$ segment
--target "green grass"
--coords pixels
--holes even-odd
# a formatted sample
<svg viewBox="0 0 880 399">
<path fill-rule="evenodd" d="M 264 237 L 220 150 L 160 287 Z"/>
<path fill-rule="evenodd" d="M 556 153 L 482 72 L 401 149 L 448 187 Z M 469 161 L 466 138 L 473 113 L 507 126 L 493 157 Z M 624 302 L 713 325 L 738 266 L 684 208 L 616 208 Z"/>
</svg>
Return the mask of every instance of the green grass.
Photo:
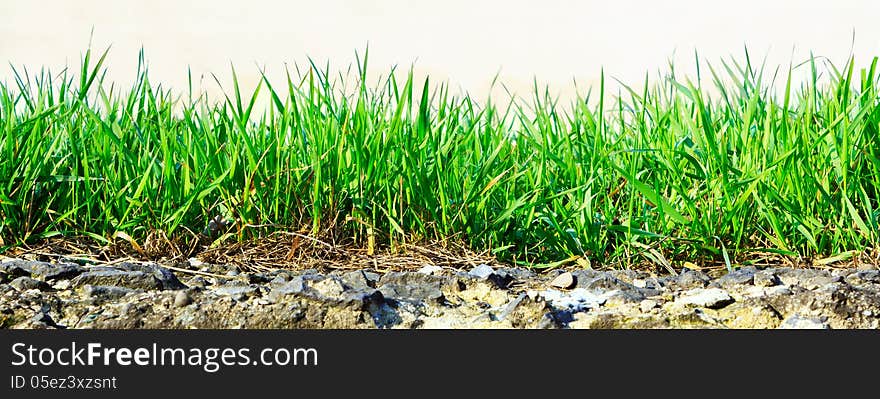
<svg viewBox="0 0 880 399">
<path fill-rule="evenodd" d="M 104 56 L 86 52 L 79 72 L 29 74 L 14 68 L 10 84 L 0 84 L 0 234 L 7 247 L 58 235 L 87 235 L 108 241 L 119 231 L 138 239 L 157 229 L 173 237 L 202 232 L 216 215 L 244 224 L 269 227 L 244 229 L 239 240 L 274 229 L 305 229 L 363 246 L 370 242 L 393 247 L 416 239 L 461 239 L 476 250 L 492 249 L 501 259 L 545 264 L 582 255 L 598 263 L 626 262 L 636 254 L 657 258 L 737 262 L 767 252 L 796 256 L 828 256 L 877 245 L 880 208 L 880 107 L 877 59 L 861 70 L 851 61 L 840 69 L 814 59 L 767 74 L 747 59 L 700 65 L 706 75 L 692 81 L 670 74 L 608 102 L 604 82 L 565 108 L 537 87 L 529 100 L 516 100 L 502 106 L 452 94 L 447 85 L 413 81 L 413 74 L 392 73 L 374 87 L 365 83 L 367 57 L 358 60 L 357 92 L 349 97 L 340 94 L 341 80 L 314 66 L 281 82 L 263 81 L 254 93 L 242 93 L 235 78 L 226 98 L 216 104 L 203 97 L 183 99 L 149 80 L 143 59 L 130 89 L 104 83 Z M 792 82 L 792 68 L 810 68 L 809 80 Z M 255 108 L 258 95 L 269 99 L 269 108 Z M 769 88 L 783 80 L 786 88 L 778 94 Z"/>
</svg>

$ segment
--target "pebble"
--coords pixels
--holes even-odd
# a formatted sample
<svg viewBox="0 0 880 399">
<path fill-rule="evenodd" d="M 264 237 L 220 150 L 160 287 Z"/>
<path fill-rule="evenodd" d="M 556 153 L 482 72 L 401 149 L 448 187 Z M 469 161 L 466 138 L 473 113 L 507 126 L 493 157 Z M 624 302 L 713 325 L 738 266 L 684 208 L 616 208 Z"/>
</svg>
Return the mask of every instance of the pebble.
<svg viewBox="0 0 880 399">
<path fill-rule="evenodd" d="M 175 294 L 174 303 L 173 303 L 175 307 L 182 307 L 186 306 L 192 302 L 192 299 L 188 293 L 184 290 L 180 290 Z"/>
<path fill-rule="evenodd" d="M 570 288 L 575 285 L 576 281 L 573 275 L 569 271 L 564 273 L 560 274 L 553 279 L 549 284 L 552 286 L 559 288 L 566 289 Z"/>
</svg>

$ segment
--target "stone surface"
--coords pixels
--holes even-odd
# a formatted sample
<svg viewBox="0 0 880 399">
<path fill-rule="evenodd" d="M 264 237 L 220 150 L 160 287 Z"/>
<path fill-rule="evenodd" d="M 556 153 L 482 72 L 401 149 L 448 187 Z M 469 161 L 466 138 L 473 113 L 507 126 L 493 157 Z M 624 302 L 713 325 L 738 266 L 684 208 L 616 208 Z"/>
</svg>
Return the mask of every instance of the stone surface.
<svg viewBox="0 0 880 399">
<path fill-rule="evenodd" d="M 28 277 L 23 276 L 14 279 L 8 284 L 19 291 L 24 291 L 32 289 L 47 290 L 51 288 L 51 286 L 43 281 L 35 279 Z"/>
<path fill-rule="evenodd" d="M 346 287 L 357 289 L 366 289 L 373 288 L 372 284 L 373 284 L 375 280 L 371 280 L 364 271 L 358 270 L 354 270 L 346 273 L 341 276 L 342 281 Z"/>
<path fill-rule="evenodd" d="M 716 287 L 726 288 L 731 286 L 752 284 L 753 283 L 756 270 L 754 267 L 747 267 L 734 270 L 731 272 L 712 282 L 709 286 Z"/>
<path fill-rule="evenodd" d="M 482 264 L 475 267 L 468 272 L 468 275 L 481 279 L 487 279 L 492 276 L 495 272 L 494 268 L 484 264 Z"/>
<path fill-rule="evenodd" d="M 115 286 L 136 289 L 151 290 L 162 289 L 162 284 L 154 275 L 138 271 L 107 269 L 89 271 L 81 274 L 72 280 L 72 285 L 76 287 L 81 287 L 87 285 L 110 286 Z"/>
<path fill-rule="evenodd" d="M 75 265 L 5 259 L 0 267 L 0 328 L 468 328 L 857 328 L 880 329 L 880 276 L 876 269 L 852 270 L 795 269 L 782 267 L 760 269 L 744 268 L 715 277 L 691 269 L 678 275 L 658 276 L 645 271 L 560 270 L 542 273 L 517 267 L 497 267 L 489 274 L 448 269 L 378 273 L 366 270 L 324 272 L 317 270 L 283 270 L 225 276 L 234 266 L 202 264 L 197 268 L 223 279 L 183 273 L 187 284 L 182 284 L 175 273 L 157 264 L 132 262 L 109 265 Z M 571 284 L 552 285 L 553 279 L 566 279 L 571 275 Z"/>
<path fill-rule="evenodd" d="M 773 273 L 769 271 L 759 271 L 753 274 L 753 282 L 755 286 L 769 287 L 778 285 L 783 283 L 778 276 Z"/>
<path fill-rule="evenodd" d="M 156 264 L 150 263 L 134 263 L 124 262 L 115 267 L 122 270 L 135 271 L 139 271 L 144 273 L 153 275 L 159 283 L 162 289 L 167 290 L 174 290 L 188 288 L 179 281 L 175 274 L 168 269 L 162 267 Z"/>
<path fill-rule="evenodd" d="M 676 277 L 673 281 L 678 287 L 682 289 L 703 288 L 707 286 L 710 280 L 709 276 L 700 271 L 690 270 L 685 270 Z"/>
<path fill-rule="evenodd" d="M 441 274 L 443 269 L 441 267 L 434 265 L 426 265 L 424 266 L 418 270 L 419 273 L 431 275 L 437 275 Z"/>
<path fill-rule="evenodd" d="M 101 286 L 85 285 L 83 288 L 83 292 L 86 297 L 99 301 L 106 301 L 119 299 L 125 296 L 139 291 L 134 289 L 115 286 Z"/>
<path fill-rule="evenodd" d="M 397 272 L 392 272 L 384 275 L 379 282 L 379 291 L 387 298 L 391 298 L 396 300 L 440 302 L 444 296 L 442 287 L 447 281 L 444 277 L 426 275 L 419 273 Z"/>
<path fill-rule="evenodd" d="M 240 298 L 252 295 L 257 292 L 257 288 L 253 286 L 247 285 L 227 284 L 216 288 L 211 291 L 217 295 L 235 297 Z"/>
<path fill-rule="evenodd" d="M 30 270 L 32 277 L 45 281 L 50 281 L 73 278 L 85 271 L 84 268 L 76 264 L 66 263 L 58 264 L 54 264 L 39 262 L 35 262 Z"/>
<path fill-rule="evenodd" d="M 676 302 L 683 305 L 689 305 L 717 309 L 724 307 L 734 302 L 734 300 L 725 290 L 717 288 L 710 288 L 706 289 L 695 289 L 682 293 L 682 296 L 677 299 Z"/>
<path fill-rule="evenodd" d="M 828 325 L 820 319 L 803 317 L 798 315 L 794 315 L 787 318 L 780 324 L 779 329 L 829 329 Z"/>
</svg>

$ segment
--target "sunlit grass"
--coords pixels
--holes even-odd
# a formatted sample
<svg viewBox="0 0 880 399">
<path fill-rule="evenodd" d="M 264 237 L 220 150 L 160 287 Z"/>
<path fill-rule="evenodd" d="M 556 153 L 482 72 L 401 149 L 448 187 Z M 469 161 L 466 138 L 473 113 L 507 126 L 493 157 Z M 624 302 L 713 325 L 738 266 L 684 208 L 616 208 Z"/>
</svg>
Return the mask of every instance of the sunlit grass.
<svg viewBox="0 0 880 399">
<path fill-rule="evenodd" d="M 477 250 L 489 249 L 506 260 L 546 263 L 585 257 L 601 264 L 629 259 L 635 253 L 672 259 L 743 260 L 760 251 L 799 256 L 831 255 L 877 245 L 880 210 L 880 105 L 876 59 L 862 70 L 850 62 L 840 68 L 813 60 L 768 74 L 745 60 L 703 66 L 704 75 L 692 80 L 669 75 L 608 103 L 604 83 L 565 108 L 537 87 L 531 98 L 499 106 L 451 94 L 448 86 L 414 81 L 413 74 L 392 73 L 375 88 L 365 83 L 367 56 L 358 59 L 357 95 L 339 95 L 340 80 L 314 66 L 279 83 L 264 79 L 254 93 L 242 93 L 235 77 L 226 98 L 216 105 L 203 97 L 185 100 L 150 81 L 142 57 L 136 80 L 127 88 L 104 84 L 104 57 L 87 52 L 78 72 L 30 74 L 14 68 L 10 84 L 0 83 L 0 237 L 6 247 L 58 235 L 89 235 L 106 241 L 120 231 L 136 239 L 158 229 L 171 236 L 205 232 L 210 220 L 232 220 L 234 239 L 267 231 L 247 226 L 303 230 L 364 246 L 390 246 L 419 239 L 461 239 Z M 794 68 L 810 68 L 810 80 L 792 82 Z M 256 107 L 258 96 L 268 96 L 269 108 Z M 786 83 L 781 93 L 771 90 L 777 78 Z"/>
</svg>

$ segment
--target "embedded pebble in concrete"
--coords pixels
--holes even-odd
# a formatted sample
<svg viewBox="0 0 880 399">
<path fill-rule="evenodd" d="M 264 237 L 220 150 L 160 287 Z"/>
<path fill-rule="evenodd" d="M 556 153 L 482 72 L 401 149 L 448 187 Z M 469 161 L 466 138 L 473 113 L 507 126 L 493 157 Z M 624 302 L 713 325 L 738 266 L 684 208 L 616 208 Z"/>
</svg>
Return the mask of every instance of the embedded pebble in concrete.
<svg viewBox="0 0 880 399">
<path fill-rule="evenodd" d="M 382 272 L 374 270 L 323 271 L 319 270 L 284 270 L 255 273 L 236 270 L 234 266 L 192 262 L 176 263 L 174 270 L 155 263 L 126 262 L 108 265 L 37 262 L 21 259 L 4 259 L 0 264 L 0 328 L 496 328 L 880 328 L 880 273 L 877 268 L 853 270 L 793 269 L 784 267 L 735 269 L 733 273 L 711 276 L 696 269 L 665 276 L 634 270 L 608 272 L 591 269 L 571 269 L 544 273 L 519 267 L 480 265 L 462 270 L 425 264 L 411 271 Z"/>
</svg>

